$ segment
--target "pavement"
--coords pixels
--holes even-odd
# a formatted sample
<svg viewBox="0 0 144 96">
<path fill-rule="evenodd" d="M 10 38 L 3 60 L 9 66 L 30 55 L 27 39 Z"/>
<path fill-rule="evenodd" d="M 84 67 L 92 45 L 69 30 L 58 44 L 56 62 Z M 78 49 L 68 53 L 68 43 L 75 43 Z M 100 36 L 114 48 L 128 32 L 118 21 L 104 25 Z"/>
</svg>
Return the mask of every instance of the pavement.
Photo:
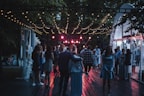
<svg viewBox="0 0 144 96">
<path fill-rule="evenodd" d="M 48 91 L 46 91 L 44 86 L 37 86 L 33 87 L 32 84 L 31 80 L 25 80 L 21 78 L 8 78 L 8 76 L 1 76 L 0 83 L 0 96 L 58 96 L 58 94 L 55 94 L 58 90 L 58 82 L 59 77 L 57 77 L 57 80 L 55 80 L 52 78 L 54 81 L 52 82 L 57 82 L 57 84 L 51 84 L 50 88 L 51 92 L 51 95 L 49 95 Z M 142 84 L 132 79 L 130 80 L 132 81 L 118 81 L 114 80 L 112 84 L 112 89 L 113 91 L 111 96 L 144 96 L 144 84 Z M 83 95 L 81 96 L 103 96 L 101 92 L 102 86 L 101 79 L 96 75 L 95 71 L 92 71 L 87 78 L 85 74 L 83 77 Z M 70 92 L 70 85 L 68 88 L 68 95 Z M 45 90 L 45 95 L 44 93 Z M 10 77 L 12 77 L 11 75 Z"/>
<path fill-rule="evenodd" d="M 0 80 L 0 89 L 1 93 L 0 91 L 1 96 L 37 96 L 37 93 L 40 87 L 41 86 L 37 87 L 33 87 L 31 86 L 31 82 L 21 79 L 13 79 L 9 80 L 3 79 L 4 80 Z"/>
</svg>

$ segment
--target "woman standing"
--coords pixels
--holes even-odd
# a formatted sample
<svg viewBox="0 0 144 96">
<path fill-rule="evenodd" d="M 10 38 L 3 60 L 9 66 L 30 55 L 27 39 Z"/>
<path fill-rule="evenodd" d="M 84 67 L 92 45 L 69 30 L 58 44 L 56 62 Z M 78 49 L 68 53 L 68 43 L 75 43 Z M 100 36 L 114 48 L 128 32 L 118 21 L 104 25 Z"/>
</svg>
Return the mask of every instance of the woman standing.
<svg viewBox="0 0 144 96">
<path fill-rule="evenodd" d="M 45 53 L 46 62 L 44 66 L 45 74 L 46 87 L 49 87 L 50 85 L 49 86 L 50 82 L 50 73 L 52 72 L 53 66 L 54 54 L 52 46 L 48 45 Z"/>
<path fill-rule="evenodd" d="M 119 75 L 120 79 L 122 79 L 123 80 L 125 76 L 124 75 L 124 68 L 125 70 L 124 65 L 126 56 L 125 55 L 125 49 L 122 49 L 122 53 L 120 57 L 120 61 L 121 61 L 119 65 Z"/>
<path fill-rule="evenodd" d="M 41 50 L 42 46 L 39 44 L 37 45 L 36 45 L 32 53 L 32 57 L 33 63 L 32 67 L 33 75 L 33 82 L 32 86 L 36 86 L 36 83 L 38 83 L 38 85 L 43 85 L 43 82 L 42 84 L 40 76 L 41 70 L 40 71 L 41 65 L 41 60 L 40 62 L 41 56 Z"/>
<path fill-rule="evenodd" d="M 130 49 L 127 49 L 126 52 L 125 65 L 125 80 L 130 80 L 132 68 L 131 67 L 131 53 Z"/>
<path fill-rule="evenodd" d="M 82 94 L 82 78 L 83 66 L 81 57 L 77 55 L 77 48 L 74 44 L 71 50 L 75 59 L 76 57 L 78 59 L 79 57 L 80 60 L 75 62 L 71 60 L 70 60 L 69 64 L 70 63 L 69 65 L 70 69 L 71 83 L 71 95 L 69 96 L 81 96 Z"/>
<path fill-rule="evenodd" d="M 110 80 L 114 78 L 114 55 L 112 54 L 112 50 L 110 46 L 109 45 L 106 49 L 105 53 L 102 57 L 102 65 L 103 63 L 101 72 L 100 77 L 103 78 L 103 91 L 105 91 L 106 84 L 107 82 L 108 91 L 108 95 L 110 93 L 111 83 L 110 81 L 112 81 Z"/>
</svg>

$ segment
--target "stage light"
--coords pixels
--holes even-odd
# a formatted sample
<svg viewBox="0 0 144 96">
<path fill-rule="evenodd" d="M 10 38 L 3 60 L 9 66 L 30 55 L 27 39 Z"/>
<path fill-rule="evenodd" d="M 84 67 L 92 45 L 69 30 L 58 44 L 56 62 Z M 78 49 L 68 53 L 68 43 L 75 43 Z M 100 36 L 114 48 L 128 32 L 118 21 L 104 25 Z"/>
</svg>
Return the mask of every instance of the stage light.
<svg viewBox="0 0 144 96">
<path fill-rule="evenodd" d="M 91 38 L 92 37 L 87 38 L 90 40 Z"/>
<path fill-rule="evenodd" d="M 79 41 L 77 39 L 75 43 L 79 43 Z"/>
<path fill-rule="evenodd" d="M 64 39 L 64 36 L 62 34 L 61 39 Z"/>
<path fill-rule="evenodd" d="M 83 39 L 82 35 L 81 37 L 80 35 L 80 39 Z"/>
<path fill-rule="evenodd" d="M 64 43 L 68 43 L 67 39 L 66 41 L 65 39 Z"/>
<path fill-rule="evenodd" d="M 55 36 L 52 36 L 52 39 L 55 39 Z"/>
<path fill-rule="evenodd" d="M 74 40 L 71 40 L 71 43 L 74 43 Z"/>
</svg>

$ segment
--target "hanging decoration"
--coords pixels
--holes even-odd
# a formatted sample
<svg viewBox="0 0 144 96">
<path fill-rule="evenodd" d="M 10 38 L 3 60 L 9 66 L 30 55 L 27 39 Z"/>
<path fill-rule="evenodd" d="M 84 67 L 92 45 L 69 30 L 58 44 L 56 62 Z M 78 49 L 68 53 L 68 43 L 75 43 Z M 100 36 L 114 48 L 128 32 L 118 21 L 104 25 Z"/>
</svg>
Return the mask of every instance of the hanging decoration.
<svg viewBox="0 0 144 96">
<path fill-rule="evenodd" d="M 60 25 L 59 27 L 56 19 L 56 17 L 53 12 L 52 15 L 51 15 L 53 19 L 53 24 L 51 26 L 53 27 L 48 26 L 44 21 L 43 15 L 45 15 L 45 12 L 38 12 L 37 15 L 39 20 L 41 24 L 39 24 L 39 25 L 34 22 L 30 19 L 28 15 L 29 15 L 30 11 L 25 11 L 21 12 L 21 14 L 23 17 L 22 19 L 13 12 L 10 10 L 2 10 L 1 8 L 0 12 L 0 16 L 2 16 L 11 21 L 12 22 L 16 23 L 21 26 L 26 27 L 32 30 L 38 34 L 42 35 L 43 33 L 48 34 L 88 34 L 92 35 L 101 34 L 109 34 L 111 31 L 111 27 L 104 27 L 103 29 L 103 25 L 107 22 L 108 19 L 109 21 L 109 17 L 112 18 L 112 17 L 109 13 L 105 15 L 103 19 L 101 21 L 99 25 L 101 26 L 99 26 L 94 28 L 94 26 L 92 29 L 92 27 L 97 20 L 97 16 L 98 18 L 99 16 L 98 14 L 95 18 L 94 13 L 91 14 L 91 18 L 92 16 L 93 18 L 89 24 L 85 27 L 82 27 L 81 25 L 83 21 L 84 23 L 84 16 L 83 14 L 79 14 L 79 16 L 77 12 L 76 11 L 76 16 L 79 17 L 77 25 L 72 29 L 72 32 L 68 32 L 68 29 L 72 26 L 69 26 L 69 25 L 71 21 L 70 22 L 70 17 L 71 15 L 67 13 L 66 22 L 66 24 L 64 28 L 60 28 Z M 99 30 L 100 32 L 96 31 Z M 61 11 L 60 14 L 62 14 Z M 80 29 L 79 31 L 77 30 Z M 56 31 L 57 29 L 57 32 L 54 31 Z M 59 20 L 61 20 L 60 18 Z M 23 21 L 24 20 L 26 21 Z M 56 27 L 56 30 L 55 29 Z"/>
</svg>

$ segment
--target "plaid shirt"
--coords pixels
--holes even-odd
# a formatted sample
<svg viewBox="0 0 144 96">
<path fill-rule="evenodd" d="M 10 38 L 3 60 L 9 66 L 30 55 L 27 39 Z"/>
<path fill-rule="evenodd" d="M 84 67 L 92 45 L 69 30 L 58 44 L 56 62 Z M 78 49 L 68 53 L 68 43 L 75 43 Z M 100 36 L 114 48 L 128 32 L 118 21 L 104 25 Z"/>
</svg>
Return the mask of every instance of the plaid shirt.
<svg viewBox="0 0 144 96">
<path fill-rule="evenodd" d="M 83 57 L 82 55 L 83 59 L 83 63 L 86 64 L 93 64 L 93 54 L 91 50 L 90 49 L 86 49 L 83 53 Z"/>
</svg>

